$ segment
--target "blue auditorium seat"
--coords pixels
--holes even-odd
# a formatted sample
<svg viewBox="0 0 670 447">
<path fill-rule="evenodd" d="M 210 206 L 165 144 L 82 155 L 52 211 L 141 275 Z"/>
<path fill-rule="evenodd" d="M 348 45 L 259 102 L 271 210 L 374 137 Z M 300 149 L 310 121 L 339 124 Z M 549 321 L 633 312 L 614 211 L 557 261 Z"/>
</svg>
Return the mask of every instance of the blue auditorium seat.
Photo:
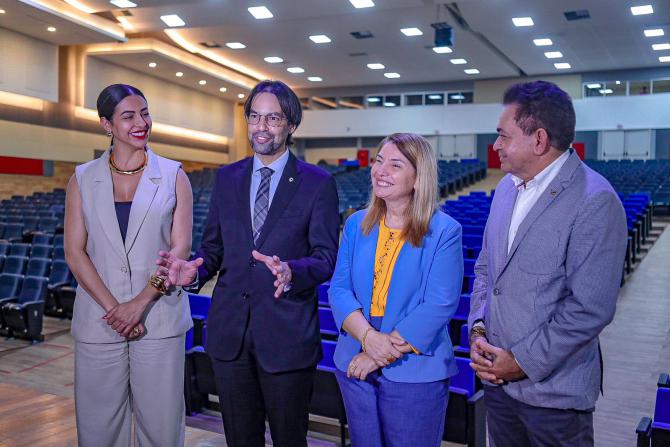
<svg viewBox="0 0 670 447">
<path fill-rule="evenodd" d="M 72 273 L 65 261 L 61 260 L 53 261 L 51 270 L 48 278 L 47 295 L 45 302 L 45 314 L 48 315 L 60 317 L 64 316 L 64 311 L 63 306 L 59 299 L 58 289 L 69 285 L 73 279 Z"/>
<path fill-rule="evenodd" d="M 464 259 L 464 275 L 474 275 L 474 268 L 476 260 L 474 259 Z"/>
<path fill-rule="evenodd" d="M 54 247 L 64 246 L 64 235 L 62 234 L 55 234 L 53 238 L 53 243 Z"/>
<path fill-rule="evenodd" d="M 6 223 L 5 227 L 5 231 L 3 237 L 11 242 L 21 242 L 23 238 L 23 223 Z"/>
<path fill-rule="evenodd" d="M 48 277 L 51 267 L 51 259 L 43 258 L 29 258 L 28 264 L 26 272 L 26 276 Z"/>
<path fill-rule="evenodd" d="M 479 389 L 479 384 L 474 372 L 469 365 L 471 359 L 462 357 L 454 357 L 458 368 L 458 373 L 450 379 L 449 398 L 443 440 L 473 446 L 486 447 L 486 426 L 485 422 L 486 414 L 483 390 Z"/>
<path fill-rule="evenodd" d="M 653 419 L 648 417 L 642 417 L 636 429 L 637 439 L 637 447 L 666 447 L 670 445 L 670 381 L 667 374 L 661 374 L 657 386 L 655 409 Z"/>
<path fill-rule="evenodd" d="M 41 244 L 37 244 L 33 242 L 33 244 L 30 250 L 30 258 L 51 258 L 52 256 L 53 249 L 52 245 Z"/>
<path fill-rule="evenodd" d="M 334 374 L 336 369 L 333 359 L 336 343 L 334 340 L 322 340 L 322 345 L 323 357 L 317 366 L 317 370 L 315 374 L 314 385 L 309 410 L 311 414 L 337 419 L 340 426 L 340 438 L 341 446 L 346 446 L 346 433 L 345 428 L 347 420 L 341 393 Z"/>
<path fill-rule="evenodd" d="M 460 332 L 459 343 L 454 345 L 454 350 L 456 356 L 465 357 L 469 358 L 470 353 L 469 336 L 468 325 L 466 323 L 461 325 Z"/>
<path fill-rule="evenodd" d="M 40 245 L 53 245 L 53 242 L 54 236 L 49 234 L 42 233 L 38 233 L 33 235 L 32 244 L 35 245 L 35 244 Z"/>
<path fill-rule="evenodd" d="M 31 245 L 26 243 L 15 243 L 10 246 L 9 256 L 13 256 L 28 257 L 30 251 Z"/>
<path fill-rule="evenodd" d="M 189 294 L 189 304 L 194 326 L 193 331 L 193 342 L 195 346 L 202 345 L 204 346 L 204 339 L 203 335 L 206 325 L 208 315 L 211 304 L 211 297 L 203 295 L 193 294 Z"/>
<path fill-rule="evenodd" d="M 330 284 L 328 280 L 327 282 L 324 283 L 319 285 L 317 289 L 318 300 L 318 304 L 321 306 L 329 306 L 328 292 Z"/>
<path fill-rule="evenodd" d="M 9 254 L 9 251 L 12 245 L 6 242 L 0 242 L 0 255 L 4 255 L 5 256 Z"/>
<path fill-rule="evenodd" d="M 53 258 L 55 260 L 65 260 L 65 251 L 63 246 L 61 244 L 60 246 L 56 245 L 55 247 L 54 245 Z"/>
<path fill-rule="evenodd" d="M 318 307 L 318 315 L 320 327 L 320 333 L 327 338 L 337 338 L 339 331 L 330 308 L 322 307 Z"/>
<path fill-rule="evenodd" d="M 0 300 L 0 312 L 4 321 L 5 327 L 11 335 L 38 341 L 43 341 L 42 328 L 44 304 L 47 292 L 47 278 L 39 277 L 26 276 L 23 281 L 18 297 Z"/>
<path fill-rule="evenodd" d="M 25 271 L 28 261 L 29 257 L 19 256 L 8 256 L 5 260 L 3 267 L 2 273 L 7 273 L 23 275 Z"/>
</svg>

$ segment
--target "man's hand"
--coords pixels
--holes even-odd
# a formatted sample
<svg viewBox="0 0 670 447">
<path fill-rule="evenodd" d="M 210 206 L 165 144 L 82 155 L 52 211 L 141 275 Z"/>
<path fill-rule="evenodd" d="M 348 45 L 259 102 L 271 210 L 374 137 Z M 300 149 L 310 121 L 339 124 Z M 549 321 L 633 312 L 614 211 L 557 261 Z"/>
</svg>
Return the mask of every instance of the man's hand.
<svg viewBox="0 0 670 447">
<path fill-rule="evenodd" d="M 253 249 L 252 254 L 253 258 L 258 261 L 263 262 L 276 278 L 274 285 L 276 289 L 274 296 L 275 298 L 279 298 L 284 291 L 285 287 L 291 283 L 292 277 L 292 273 L 288 263 L 281 261 L 279 257 L 275 255 L 271 256 L 265 255 Z"/>
<path fill-rule="evenodd" d="M 198 258 L 192 261 L 188 261 L 181 259 L 172 253 L 164 251 L 159 251 L 159 259 L 156 260 L 156 264 L 158 265 L 157 274 L 167 278 L 165 285 L 168 288 L 172 286 L 183 286 L 191 284 L 195 280 L 198 269 L 204 262 L 203 258 Z"/>
<path fill-rule="evenodd" d="M 347 377 L 353 377 L 360 380 L 365 380 L 368 374 L 380 368 L 375 361 L 367 354 L 362 352 L 355 356 L 351 361 L 347 370 Z"/>
<path fill-rule="evenodd" d="M 527 376 L 526 375 L 515 360 L 513 354 L 509 351 L 499 348 L 488 343 L 486 339 L 482 337 L 477 337 L 472 340 L 470 356 L 472 361 L 470 365 L 481 379 L 499 385 L 507 381 L 519 380 Z"/>
</svg>

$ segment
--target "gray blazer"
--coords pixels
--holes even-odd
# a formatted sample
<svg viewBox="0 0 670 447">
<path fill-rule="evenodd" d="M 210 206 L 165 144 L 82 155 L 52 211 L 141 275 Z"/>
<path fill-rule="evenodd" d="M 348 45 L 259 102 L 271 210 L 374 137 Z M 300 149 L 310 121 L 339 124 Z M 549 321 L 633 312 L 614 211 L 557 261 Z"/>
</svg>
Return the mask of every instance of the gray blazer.
<svg viewBox="0 0 670 447">
<path fill-rule="evenodd" d="M 115 210 L 112 179 L 108 164 L 110 150 L 106 151 L 100 158 L 78 166 L 75 172 L 82 199 L 82 208 L 88 237 L 86 251 L 104 283 L 119 302 L 126 302 L 135 297 L 146 285 L 149 278 L 156 270 L 155 260 L 159 250 L 170 251 L 172 222 L 176 201 L 176 176 L 181 163 L 158 156 L 148 149 L 148 163 L 137 186 L 130 213 L 125 243 L 122 239 Z M 188 301 L 185 295 L 180 290 L 170 292 L 151 304 L 145 316 L 146 339 L 157 339 L 177 336 L 185 333 L 192 325 Z M 90 343 L 109 343 L 125 341 L 102 318 L 105 312 L 80 285 L 76 292 L 71 331 L 76 341 Z"/>
<path fill-rule="evenodd" d="M 598 335 L 613 318 L 622 274 L 627 240 L 626 216 L 617 194 L 605 179 L 582 163 L 573 150 L 567 161 L 522 222 L 508 255 L 508 231 L 517 194 L 517 190 L 509 174 L 501 180 L 496 190 L 485 231 L 482 250 L 475 266 L 476 277 L 471 300 L 469 327 L 478 319 L 484 319 L 489 343 L 512 352 L 528 377 L 502 386 L 512 398 L 530 405 L 549 408 L 586 410 L 594 407 L 599 393 L 602 375 Z"/>
</svg>

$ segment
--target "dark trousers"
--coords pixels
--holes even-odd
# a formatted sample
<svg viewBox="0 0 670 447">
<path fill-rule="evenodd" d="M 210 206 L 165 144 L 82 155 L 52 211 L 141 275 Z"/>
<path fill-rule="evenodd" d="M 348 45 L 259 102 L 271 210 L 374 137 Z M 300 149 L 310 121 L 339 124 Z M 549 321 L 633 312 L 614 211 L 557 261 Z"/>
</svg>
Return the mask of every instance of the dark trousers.
<svg viewBox="0 0 670 447">
<path fill-rule="evenodd" d="M 485 400 L 487 411 L 487 421 L 490 443 L 491 447 L 590 447 L 594 446 L 593 425 L 593 411 L 568 410 L 537 407 L 526 404 L 512 398 L 500 387 L 485 386 Z"/>
<path fill-rule="evenodd" d="M 270 373 L 263 370 L 256 360 L 251 333 L 247 331 L 240 355 L 234 361 L 223 361 L 212 358 L 212 363 L 216 379 L 227 445 L 231 447 L 265 447 L 265 421 L 267 416 L 274 447 L 307 447 L 308 411 L 314 381 L 315 367 L 280 373 Z"/>
</svg>

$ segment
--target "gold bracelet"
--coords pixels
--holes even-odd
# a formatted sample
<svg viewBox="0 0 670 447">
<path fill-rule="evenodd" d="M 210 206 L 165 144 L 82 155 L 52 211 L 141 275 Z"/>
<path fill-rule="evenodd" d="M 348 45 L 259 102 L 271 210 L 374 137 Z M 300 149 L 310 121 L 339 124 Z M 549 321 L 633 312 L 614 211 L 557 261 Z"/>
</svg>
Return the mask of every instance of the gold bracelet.
<svg viewBox="0 0 670 447">
<path fill-rule="evenodd" d="M 470 344 L 471 342 L 471 345 L 475 338 L 480 337 L 482 337 L 486 339 L 486 330 L 484 327 L 480 326 L 475 326 L 471 329 L 470 334 Z"/>
<path fill-rule="evenodd" d="M 167 294 L 168 290 L 165 284 L 165 277 L 160 276 L 156 274 L 152 275 L 148 282 L 148 283 L 156 289 L 162 294 Z"/>
<path fill-rule="evenodd" d="M 374 330 L 374 328 L 372 327 L 368 327 L 361 340 L 361 345 L 363 353 L 364 352 L 366 352 L 365 342 L 368 335 L 370 331 Z"/>
</svg>

